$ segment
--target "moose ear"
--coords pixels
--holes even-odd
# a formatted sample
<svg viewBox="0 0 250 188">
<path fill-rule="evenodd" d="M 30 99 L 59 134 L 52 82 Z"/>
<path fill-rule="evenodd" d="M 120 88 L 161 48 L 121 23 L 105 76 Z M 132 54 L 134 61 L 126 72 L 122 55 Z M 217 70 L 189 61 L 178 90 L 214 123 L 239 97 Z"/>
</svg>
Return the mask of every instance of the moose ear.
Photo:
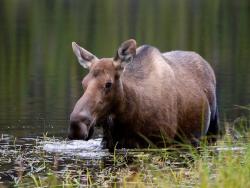
<svg viewBox="0 0 250 188">
<path fill-rule="evenodd" d="M 133 59 L 133 58 L 136 54 L 136 41 L 133 39 L 129 39 L 121 44 L 121 45 L 117 51 L 117 53 L 115 57 L 114 58 L 114 62 L 115 66 L 121 66 L 122 68 L 124 67 L 126 63 L 130 63 Z"/>
<path fill-rule="evenodd" d="M 98 58 L 80 46 L 77 43 L 73 42 L 72 41 L 72 45 L 73 51 L 75 54 L 80 64 L 81 65 L 85 68 L 90 68 L 91 64 L 95 61 L 93 60 L 98 60 Z"/>
</svg>

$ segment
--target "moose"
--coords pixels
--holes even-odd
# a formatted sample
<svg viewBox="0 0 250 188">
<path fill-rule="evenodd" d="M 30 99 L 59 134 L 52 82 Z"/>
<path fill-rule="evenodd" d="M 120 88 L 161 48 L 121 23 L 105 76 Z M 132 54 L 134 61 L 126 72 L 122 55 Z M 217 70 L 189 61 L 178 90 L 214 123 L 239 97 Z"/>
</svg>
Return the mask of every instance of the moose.
<svg viewBox="0 0 250 188">
<path fill-rule="evenodd" d="M 111 150 L 115 147 L 118 148 L 143 148 L 151 146 L 164 147 L 180 141 L 190 144 L 197 145 L 203 138 L 207 138 L 212 142 L 216 141 L 219 135 L 218 112 L 216 97 L 216 80 L 214 72 L 211 67 L 201 56 L 194 52 L 188 51 L 174 51 L 162 53 L 155 47 L 148 45 L 143 45 L 138 48 L 135 39 L 129 39 L 121 44 L 113 58 L 98 58 L 74 42 L 72 42 L 73 51 L 79 62 L 84 68 L 89 69 L 88 74 L 82 79 L 83 94 L 77 102 L 70 116 L 69 139 L 81 139 L 86 140 L 90 139 L 94 131 L 95 124 L 103 125 L 103 146 Z"/>
</svg>

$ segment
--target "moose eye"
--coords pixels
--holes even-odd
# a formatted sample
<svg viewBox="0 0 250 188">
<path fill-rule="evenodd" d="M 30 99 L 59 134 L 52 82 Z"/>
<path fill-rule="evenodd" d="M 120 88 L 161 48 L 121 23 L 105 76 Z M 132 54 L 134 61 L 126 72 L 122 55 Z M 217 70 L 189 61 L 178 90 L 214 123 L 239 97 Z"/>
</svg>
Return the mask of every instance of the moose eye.
<svg viewBox="0 0 250 188">
<path fill-rule="evenodd" d="M 112 83 L 111 82 L 107 82 L 106 84 L 105 82 L 105 87 L 106 89 L 110 89 L 112 87 Z"/>
</svg>

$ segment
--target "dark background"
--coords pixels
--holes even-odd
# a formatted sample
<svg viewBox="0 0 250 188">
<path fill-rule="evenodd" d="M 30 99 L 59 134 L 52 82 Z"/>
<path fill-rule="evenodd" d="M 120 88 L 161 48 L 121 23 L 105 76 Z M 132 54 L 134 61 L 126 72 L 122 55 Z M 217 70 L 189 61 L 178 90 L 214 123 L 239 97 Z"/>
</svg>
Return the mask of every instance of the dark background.
<svg viewBox="0 0 250 188">
<path fill-rule="evenodd" d="M 86 73 L 77 62 L 71 48 L 71 42 L 76 41 L 84 47 L 99 57 L 112 57 L 121 42 L 130 38 L 135 38 L 139 44 L 150 44 L 158 47 L 161 51 L 182 50 L 196 51 L 208 61 L 216 72 L 218 84 L 218 100 L 222 122 L 244 115 L 250 115 L 235 105 L 250 105 L 250 5 L 249 0 L 142 0 L 55 0 L 0 0 L 0 134 L 6 134 L 23 137 L 31 135 L 40 135 L 44 132 L 62 137 L 67 133 L 69 115 L 76 101 L 82 93 L 81 80 Z"/>
</svg>

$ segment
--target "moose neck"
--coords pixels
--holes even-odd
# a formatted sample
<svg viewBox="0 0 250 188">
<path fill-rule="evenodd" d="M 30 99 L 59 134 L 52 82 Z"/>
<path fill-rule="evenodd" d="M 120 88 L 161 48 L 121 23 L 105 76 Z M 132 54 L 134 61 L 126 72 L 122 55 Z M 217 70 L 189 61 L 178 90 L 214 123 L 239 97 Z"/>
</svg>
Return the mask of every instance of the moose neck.
<svg viewBox="0 0 250 188">
<path fill-rule="evenodd" d="M 118 90 L 116 98 L 114 111 L 114 115 L 119 117 L 119 119 L 129 119 L 130 116 L 132 116 L 134 111 L 135 111 L 137 102 L 136 103 L 137 98 L 135 90 L 133 86 L 129 84 L 127 84 L 131 82 L 126 82 L 125 80 L 121 79 L 118 88 Z"/>
</svg>

